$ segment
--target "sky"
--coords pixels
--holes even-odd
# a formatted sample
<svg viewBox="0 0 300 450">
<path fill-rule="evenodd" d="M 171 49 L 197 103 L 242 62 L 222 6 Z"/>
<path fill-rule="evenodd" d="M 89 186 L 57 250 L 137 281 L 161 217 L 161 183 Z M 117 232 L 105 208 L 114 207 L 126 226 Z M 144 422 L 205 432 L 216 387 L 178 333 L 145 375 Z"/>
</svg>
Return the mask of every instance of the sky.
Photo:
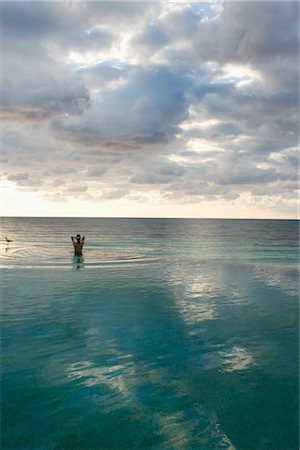
<svg viewBox="0 0 300 450">
<path fill-rule="evenodd" d="M 205 3 L 179 1 L 144 2 L 85 2 L 77 1 L 1 1 L 1 71 L 0 75 L 1 121 L 1 212 L 3 216 L 152 217 L 268 218 L 297 219 L 299 154 L 297 150 L 299 135 L 298 121 L 299 117 L 299 3 L 290 1 L 212 1 Z"/>
</svg>

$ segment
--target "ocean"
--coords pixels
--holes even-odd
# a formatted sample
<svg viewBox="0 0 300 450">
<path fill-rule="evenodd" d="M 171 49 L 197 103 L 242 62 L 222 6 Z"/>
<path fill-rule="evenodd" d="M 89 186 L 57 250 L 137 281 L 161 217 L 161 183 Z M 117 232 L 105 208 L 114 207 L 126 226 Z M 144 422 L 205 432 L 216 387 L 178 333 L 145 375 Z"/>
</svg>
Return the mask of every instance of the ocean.
<svg viewBox="0 0 300 450">
<path fill-rule="evenodd" d="M 298 449 L 299 421 L 298 386 L 299 358 L 299 221 L 268 220 L 50 218 L 2 218 L 1 269 L 1 449 L 177 449 Z M 85 234 L 86 240 L 82 257 L 74 256 L 70 235 Z M 7 245 L 5 236 L 12 240 Z"/>
</svg>

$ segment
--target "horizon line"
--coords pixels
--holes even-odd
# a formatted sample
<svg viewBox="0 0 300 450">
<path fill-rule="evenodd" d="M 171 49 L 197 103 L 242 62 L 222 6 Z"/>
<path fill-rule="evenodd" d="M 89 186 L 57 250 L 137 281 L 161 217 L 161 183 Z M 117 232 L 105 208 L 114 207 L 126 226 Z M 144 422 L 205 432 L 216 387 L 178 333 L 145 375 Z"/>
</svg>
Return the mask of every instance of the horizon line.
<svg viewBox="0 0 300 450">
<path fill-rule="evenodd" d="M 2 214 L 1 219 L 20 218 L 29 219 L 33 218 L 40 219 L 136 219 L 146 219 L 150 219 L 185 220 L 268 220 L 272 221 L 276 220 L 289 221 L 299 221 L 300 218 L 274 218 L 242 217 L 166 217 L 150 216 L 146 217 L 140 216 L 16 216 L 3 216 Z"/>
</svg>

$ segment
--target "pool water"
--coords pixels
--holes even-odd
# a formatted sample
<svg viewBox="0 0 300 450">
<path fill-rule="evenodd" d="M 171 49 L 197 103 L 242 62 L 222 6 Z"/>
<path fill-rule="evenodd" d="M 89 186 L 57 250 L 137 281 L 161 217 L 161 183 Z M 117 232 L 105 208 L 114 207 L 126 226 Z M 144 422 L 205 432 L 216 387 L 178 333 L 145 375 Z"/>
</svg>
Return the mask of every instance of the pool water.
<svg viewBox="0 0 300 450">
<path fill-rule="evenodd" d="M 2 449 L 298 449 L 299 285 L 298 266 L 299 222 L 293 221 L 229 220 L 25 218 L 3 218 L 2 222 L 1 267 L 1 349 Z M 86 240 L 82 257 L 74 256 L 70 235 L 85 234 Z M 4 243 L 5 235 L 13 242 Z"/>
</svg>

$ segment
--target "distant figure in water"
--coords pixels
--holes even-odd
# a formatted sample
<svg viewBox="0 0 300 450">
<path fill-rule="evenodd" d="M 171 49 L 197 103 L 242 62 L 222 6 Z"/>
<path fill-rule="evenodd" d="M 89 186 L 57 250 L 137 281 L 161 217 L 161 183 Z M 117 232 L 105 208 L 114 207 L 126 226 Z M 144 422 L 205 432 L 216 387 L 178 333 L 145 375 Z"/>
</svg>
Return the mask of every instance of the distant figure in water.
<svg viewBox="0 0 300 450">
<path fill-rule="evenodd" d="M 80 234 L 77 234 L 76 237 L 71 236 L 71 238 L 74 248 L 74 254 L 77 256 L 81 256 L 82 254 L 82 249 L 84 244 L 85 238 L 85 236 L 81 237 Z"/>
</svg>

